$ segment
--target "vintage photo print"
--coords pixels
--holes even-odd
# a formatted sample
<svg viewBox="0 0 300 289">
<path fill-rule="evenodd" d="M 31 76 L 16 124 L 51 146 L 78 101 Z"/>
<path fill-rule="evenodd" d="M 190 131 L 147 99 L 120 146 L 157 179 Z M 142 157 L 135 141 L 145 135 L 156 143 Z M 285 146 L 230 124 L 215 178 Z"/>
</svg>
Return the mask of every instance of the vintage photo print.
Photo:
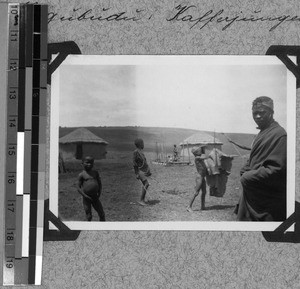
<svg viewBox="0 0 300 289">
<path fill-rule="evenodd" d="M 82 230 L 192 230 L 273 231 L 294 212 L 295 196 L 295 166 L 296 78 L 276 56 L 127 56 L 70 55 L 52 75 L 51 97 L 50 168 L 50 210 L 71 229 Z"/>
</svg>

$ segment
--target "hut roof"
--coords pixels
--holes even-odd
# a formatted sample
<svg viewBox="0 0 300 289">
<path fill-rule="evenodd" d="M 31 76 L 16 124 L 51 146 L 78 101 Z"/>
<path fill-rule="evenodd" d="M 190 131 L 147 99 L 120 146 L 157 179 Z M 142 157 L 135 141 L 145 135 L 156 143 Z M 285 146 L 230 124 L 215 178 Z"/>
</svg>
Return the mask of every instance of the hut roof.
<svg viewBox="0 0 300 289">
<path fill-rule="evenodd" d="M 208 134 L 204 133 L 196 133 L 186 139 L 181 143 L 180 142 L 180 146 L 188 144 L 194 145 L 203 144 L 218 144 L 222 145 L 223 143 L 219 140 Z"/>
<path fill-rule="evenodd" d="M 72 143 L 91 143 L 108 144 L 108 142 L 97 136 L 87 129 L 85 128 L 79 128 L 74 130 L 68 134 L 64 136 L 59 139 L 59 143 L 63 144 Z"/>
</svg>

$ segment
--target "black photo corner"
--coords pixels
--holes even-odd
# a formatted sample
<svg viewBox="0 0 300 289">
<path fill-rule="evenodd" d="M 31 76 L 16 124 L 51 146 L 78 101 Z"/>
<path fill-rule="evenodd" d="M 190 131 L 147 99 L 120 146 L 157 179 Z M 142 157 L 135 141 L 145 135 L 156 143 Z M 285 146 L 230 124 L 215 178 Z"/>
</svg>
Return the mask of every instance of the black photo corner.
<svg viewBox="0 0 300 289">
<path fill-rule="evenodd" d="M 272 232 L 261 232 L 267 242 L 299 243 L 300 243 L 300 203 L 296 201 L 295 204 L 295 212 L 284 221 Z M 49 210 L 49 199 L 45 200 L 44 229 L 44 241 L 73 241 L 77 239 L 81 231 L 75 231 L 71 230 L 57 217 Z M 67 42 L 52 43 L 48 44 L 48 72 L 47 83 L 51 86 L 51 75 L 66 58 L 69 54 L 81 54 L 80 48 L 78 46 L 74 41 L 65 41 Z M 300 46 L 271 45 L 265 54 L 277 56 L 295 76 L 297 81 L 296 87 L 300 89 L 300 69 L 299 65 L 300 61 Z M 293 63 L 288 56 L 296 56 L 297 60 L 297 64 Z M 56 226 L 57 230 L 49 229 L 49 222 Z M 286 232 L 288 228 L 294 225 L 294 230 L 290 232 Z M 52 56 L 57 54 L 57 56 L 51 63 Z"/>
</svg>

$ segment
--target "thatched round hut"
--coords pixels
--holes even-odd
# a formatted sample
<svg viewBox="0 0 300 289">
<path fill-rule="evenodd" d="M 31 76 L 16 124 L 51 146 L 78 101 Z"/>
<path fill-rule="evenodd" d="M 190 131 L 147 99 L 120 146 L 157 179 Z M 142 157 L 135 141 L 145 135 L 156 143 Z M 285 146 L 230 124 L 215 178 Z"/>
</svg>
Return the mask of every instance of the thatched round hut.
<svg viewBox="0 0 300 289">
<path fill-rule="evenodd" d="M 106 148 L 109 143 L 97 136 L 85 128 L 78 128 L 68 134 L 64 136 L 59 139 L 59 151 L 61 156 L 64 160 L 77 159 L 82 159 L 86 156 L 91 156 L 95 159 L 104 159 L 107 152 Z"/>
</svg>

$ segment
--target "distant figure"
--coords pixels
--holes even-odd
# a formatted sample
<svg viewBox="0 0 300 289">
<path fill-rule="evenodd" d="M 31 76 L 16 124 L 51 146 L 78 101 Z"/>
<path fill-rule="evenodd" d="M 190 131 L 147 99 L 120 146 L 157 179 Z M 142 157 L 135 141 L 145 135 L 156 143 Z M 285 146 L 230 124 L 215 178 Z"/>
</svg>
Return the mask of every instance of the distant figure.
<svg viewBox="0 0 300 289">
<path fill-rule="evenodd" d="M 59 155 L 59 162 L 58 160 L 59 173 L 66 173 L 66 170 L 63 158 L 60 152 Z"/>
<path fill-rule="evenodd" d="M 253 143 L 248 162 L 241 171 L 241 182 L 243 190 L 238 209 L 238 221 L 281 221 L 286 219 L 286 190 L 287 142 L 287 136 L 286 132 L 273 118 L 274 111 L 273 102 L 271 98 L 262 95 L 254 100 L 252 106 L 252 112 L 253 118 L 257 125 L 260 131 L 256 137 Z"/>
<path fill-rule="evenodd" d="M 173 153 L 173 161 L 178 161 L 178 150 L 176 144 L 174 144 Z"/>
<path fill-rule="evenodd" d="M 88 156 L 83 159 L 82 165 L 84 169 L 78 176 L 77 188 L 78 192 L 82 195 L 83 199 L 83 205 L 85 212 L 87 221 L 92 221 L 92 213 L 91 206 L 95 209 L 98 214 L 100 221 L 105 221 L 105 214 L 101 203 L 99 199 L 101 194 L 102 189 L 102 185 L 99 173 L 93 169 L 94 163 L 94 158 Z"/>
<path fill-rule="evenodd" d="M 206 186 L 206 182 L 205 177 L 208 173 L 204 160 L 208 158 L 207 157 L 205 153 L 205 147 L 207 146 L 199 146 L 201 147 L 193 148 L 192 151 L 193 155 L 194 153 L 195 159 L 195 164 L 198 174 L 196 177 L 195 182 L 196 180 L 196 185 L 194 189 L 194 194 L 187 209 L 187 211 L 192 212 L 192 206 L 195 199 L 199 194 L 200 190 L 202 190 L 201 199 L 201 210 L 205 210 L 205 206 Z"/>
<path fill-rule="evenodd" d="M 145 201 L 146 193 L 149 186 L 149 183 L 147 177 L 151 176 L 151 174 L 149 166 L 148 166 L 146 158 L 143 152 L 144 147 L 144 143 L 142 138 L 137 138 L 134 143 L 136 147 L 136 150 L 134 150 L 133 155 L 133 165 L 135 174 L 137 179 L 141 181 L 142 185 L 142 190 L 141 197 L 139 203 L 139 204 L 143 206 L 147 205 Z"/>
</svg>

